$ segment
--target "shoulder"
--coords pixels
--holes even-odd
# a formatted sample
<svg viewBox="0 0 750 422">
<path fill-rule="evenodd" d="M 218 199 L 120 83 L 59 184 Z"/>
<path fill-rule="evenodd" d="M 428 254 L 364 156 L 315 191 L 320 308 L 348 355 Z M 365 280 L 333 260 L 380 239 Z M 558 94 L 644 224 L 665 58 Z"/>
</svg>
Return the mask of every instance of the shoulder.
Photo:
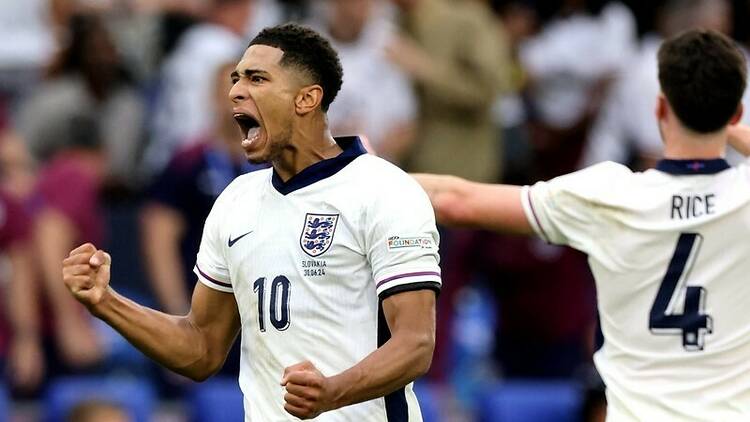
<svg viewBox="0 0 750 422">
<path fill-rule="evenodd" d="M 605 200 L 610 197 L 619 195 L 627 187 L 632 184 L 640 173 L 634 173 L 627 167 L 618 163 L 607 161 L 590 166 L 572 173 L 557 177 L 545 183 L 553 191 L 560 195 L 570 195 L 587 200 Z"/>
<path fill-rule="evenodd" d="M 381 158 L 369 154 L 356 159 L 352 168 L 356 173 L 351 186 L 363 205 L 366 213 L 372 213 L 382 215 L 390 215 L 394 218 L 421 218 L 421 216 L 429 216 L 434 219 L 434 212 L 426 193 L 414 178 L 393 164 Z"/>
<path fill-rule="evenodd" d="M 351 170 L 357 180 L 357 184 L 361 186 L 366 186 L 369 192 L 388 195 L 399 194 L 424 194 L 423 190 L 417 182 L 408 174 L 400 168 L 386 160 L 371 154 L 365 154 L 355 160 Z"/>
<path fill-rule="evenodd" d="M 599 186 L 606 186 L 614 181 L 626 179 L 635 175 L 629 168 L 619 163 L 608 161 L 589 166 L 569 174 L 563 175 L 553 179 L 550 181 L 571 183 L 590 186 L 594 187 Z"/>
</svg>

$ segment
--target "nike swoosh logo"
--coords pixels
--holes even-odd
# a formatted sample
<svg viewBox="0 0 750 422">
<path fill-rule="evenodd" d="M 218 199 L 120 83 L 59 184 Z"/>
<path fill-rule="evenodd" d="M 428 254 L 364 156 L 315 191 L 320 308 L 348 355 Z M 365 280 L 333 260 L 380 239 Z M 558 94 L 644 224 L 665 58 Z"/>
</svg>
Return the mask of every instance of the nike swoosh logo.
<svg viewBox="0 0 750 422">
<path fill-rule="evenodd" d="M 234 239 L 231 238 L 231 236 L 228 240 L 228 246 L 231 247 L 238 241 L 244 237 L 252 233 L 253 232 L 252 230 L 239 236 Z"/>
</svg>

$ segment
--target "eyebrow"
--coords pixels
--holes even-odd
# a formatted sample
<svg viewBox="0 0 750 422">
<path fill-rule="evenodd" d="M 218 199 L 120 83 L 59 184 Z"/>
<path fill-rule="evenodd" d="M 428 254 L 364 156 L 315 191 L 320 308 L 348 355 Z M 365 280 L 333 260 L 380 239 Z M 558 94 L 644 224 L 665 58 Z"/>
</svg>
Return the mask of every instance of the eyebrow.
<svg viewBox="0 0 750 422">
<path fill-rule="evenodd" d="M 231 73 L 230 77 L 233 79 L 238 79 L 241 75 L 246 77 L 250 77 L 256 75 L 266 75 L 269 73 L 265 71 L 260 69 L 245 69 L 244 71 L 240 73 L 240 72 L 236 70 Z"/>
</svg>

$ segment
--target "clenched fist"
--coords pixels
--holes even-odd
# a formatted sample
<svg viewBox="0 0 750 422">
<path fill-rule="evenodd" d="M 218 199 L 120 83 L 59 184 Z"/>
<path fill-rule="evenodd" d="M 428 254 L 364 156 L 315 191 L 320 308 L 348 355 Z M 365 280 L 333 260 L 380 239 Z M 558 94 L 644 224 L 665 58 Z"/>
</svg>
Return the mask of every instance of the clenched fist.
<svg viewBox="0 0 750 422">
<path fill-rule="evenodd" d="M 62 271 L 65 284 L 76 299 L 90 310 L 96 307 L 108 292 L 108 287 L 110 279 L 110 273 L 111 259 L 110 255 L 102 250 L 98 250 L 92 243 L 86 243 L 71 251 L 68 258 L 64 259 Z"/>
<path fill-rule="evenodd" d="M 281 383 L 286 389 L 284 399 L 285 403 L 284 407 L 287 412 L 301 419 L 312 419 L 324 412 L 336 408 L 334 402 L 336 394 L 329 378 L 325 377 L 311 362 L 306 361 L 289 367 L 285 369 Z"/>
</svg>

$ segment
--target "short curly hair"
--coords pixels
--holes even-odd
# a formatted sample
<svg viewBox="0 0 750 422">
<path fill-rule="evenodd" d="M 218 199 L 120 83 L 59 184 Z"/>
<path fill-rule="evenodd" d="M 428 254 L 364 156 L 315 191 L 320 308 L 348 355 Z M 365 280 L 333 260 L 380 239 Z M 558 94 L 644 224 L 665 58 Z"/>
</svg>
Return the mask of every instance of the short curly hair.
<svg viewBox="0 0 750 422">
<path fill-rule="evenodd" d="M 326 112 L 341 88 L 343 81 L 343 69 L 337 53 L 326 39 L 312 29 L 296 24 L 290 23 L 263 29 L 248 45 L 264 45 L 278 48 L 284 52 L 281 62 L 281 66 L 293 66 L 309 74 L 315 83 L 321 86 L 323 90 L 323 97 L 320 108 Z"/>
<path fill-rule="evenodd" d="M 733 40 L 715 31 L 696 29 L 687 31 L 665 41 L 658 52 L 659 81 L 663 92 L 678 118 L 688 128 L 699 133 L 710 133 L 720 129 L 728 123 L 737 110 L 746 87 L 747 69 L 745 57 Z"/>
</svg>

